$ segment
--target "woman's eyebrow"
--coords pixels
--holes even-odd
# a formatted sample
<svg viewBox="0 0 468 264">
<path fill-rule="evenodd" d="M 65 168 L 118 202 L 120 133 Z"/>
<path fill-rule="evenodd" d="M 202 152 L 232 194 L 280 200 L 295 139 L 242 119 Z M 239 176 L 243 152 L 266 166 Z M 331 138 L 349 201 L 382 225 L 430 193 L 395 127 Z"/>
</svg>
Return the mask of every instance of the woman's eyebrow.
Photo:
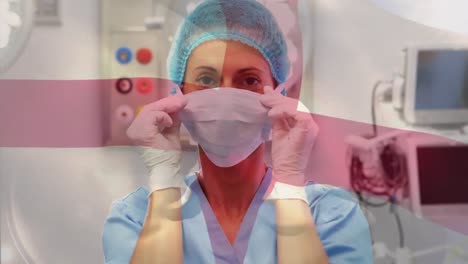
<svg viewBox="0 0 468 264">
<path fill-rule="evenodd" d="M 195 68 L 194 71 L 197 70 L 207 70 L 213 72 L 217 72 L 217 71 L 214 67 L 208 66 L 199 66 Z"/>
<path fill-rule="evenodd" d="M 247 67 L 249 68 L 244 68 L 237 71 L 238 73 L 242 73 L 250 71 L 257 71 L 261 73 L 264 73 L 264 71 L 258 68 L 254 67 Z"/>
</svg>

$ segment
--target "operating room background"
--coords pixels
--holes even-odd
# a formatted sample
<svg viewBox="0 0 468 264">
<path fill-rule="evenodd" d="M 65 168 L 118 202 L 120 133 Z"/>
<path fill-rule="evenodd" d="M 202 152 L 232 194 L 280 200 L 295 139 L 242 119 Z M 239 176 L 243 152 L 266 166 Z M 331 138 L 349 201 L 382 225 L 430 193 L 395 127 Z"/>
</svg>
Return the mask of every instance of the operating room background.
<svg viewBox="0 0 468 264">
<path fill-rule="evenodd" d="M 14 240 L 9 233 L 4 220 L 7 213 L 15 217 L 17 229 L 25 250 L 35 259 L 34 263 L 100 263 L 102 258 L 100 237 L 103 223 L 111 202 L 145 183 L 145 170 L 135 151 L 122 147 L 67 149 L 0 149 L 0 173 L 2 177 L 2 188 L 11 188 L 4 180 L 4 175 L 14 175 L 16 179 L 13 187 L 12 204 L 6 205 L 2 196 L 2 256 L 5 248 L 12 249 L 10 263 L 22 263 L 14 246 Z M 347 0 L 310 0 L 313 37 L 312 46 L 303 48 L 312 50 L 310 58 L 305 58 L 306 66 L 303 78 L 301 100 L 315 113 L 370 123 L 371 119 L 369 103 L 373 83 L 379 79 L 390 79 L 393 71 L 402 71 L 403 57 L 401 51 L 406 44 L 439 41 L 467 41 L 468 37 L 426 27 L 389 14 L 367 1 Z M 25 50 L 13 67 L 1 75 L 1 79 L 52 79 L 81 80 L 102 78 L 99 65 L 100 35 L 99 27 L 100 3 L 94 0 L 62 0 L 62 25 L 58 27 L 35 27 Z M 403 209 L 402 218 L 408 245 L 413 249 L 423 249 L 463 237 L 429 221 L 417 219 Z M 394 220 L 386 216 L 389 212 L 376 210 L 375 215 L 376 222 L 375 237 L 393 247 L 397 244 Z M 85 118 L 92 124 L 83 127 L 83 133 L 90 133 L 100 137 L 99 126 L 92 126 L 99 123 L 100 100 L 80 103 L 90 110 Z M 313 180 L 344 187 L 349 186 L 345 162 L 345 148 L 341 157 L 335 157 L 342 162 L 342 175 L 322 175 L 323 178 Z M 196 155 L 187 152 L 186 170 L 192 170 Z M 86 89 L 86 97 L 99 98 L 99 89 Z M 442 263 L 431 257 L 417 263 Z M 63 111 L 81 111 L 78 106 Z M 393 125 L 390 120 L 386 125 Z"/>
</svg>

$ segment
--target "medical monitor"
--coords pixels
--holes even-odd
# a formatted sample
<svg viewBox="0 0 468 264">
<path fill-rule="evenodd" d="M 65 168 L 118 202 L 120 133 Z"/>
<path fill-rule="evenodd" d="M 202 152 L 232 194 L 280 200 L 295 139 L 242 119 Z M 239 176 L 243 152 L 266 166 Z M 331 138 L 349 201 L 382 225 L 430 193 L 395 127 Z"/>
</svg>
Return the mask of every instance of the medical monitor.
<svg viewBox="0 0 468 264">
<path fill-rule="evenodd" d="M 464 232 L 468 232 L 468 195 L 468 144 L 456 143 L 450 140 L 440 139 L 434 140 L 433 136 L 426 137 L 420 137 L 409 140 L 407 153 L 411 208 L 414 213 L 419 216 L 444 222 L 449 226 L 456 230 L 464 229 Z"/>
<path fill-rule="evenodd" d="M 405 97 L 404 110 L 404 116 L 407 122 L 416 125 L 435 125 L 458 124 L 468 123 L 468 44 L 462 47 L 450 45 L 440 46 L 411 47 L 407 49 Z"/>
</svg>

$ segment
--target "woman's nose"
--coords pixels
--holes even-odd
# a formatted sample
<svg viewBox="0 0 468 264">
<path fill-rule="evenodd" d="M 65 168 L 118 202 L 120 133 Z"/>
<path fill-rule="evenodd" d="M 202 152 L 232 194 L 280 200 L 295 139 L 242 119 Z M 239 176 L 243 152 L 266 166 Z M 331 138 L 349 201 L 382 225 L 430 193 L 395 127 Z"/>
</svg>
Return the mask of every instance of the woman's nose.
<svg viewBox="0 0 468 264">
<path fill-rule="evenodd" d="M 233 87 L 233 83 L 232 79 L 228 78 L 223 78 L 220 84 L 220 87 L 228 87 L 233 88 L 234 86 Z"/>
</svg>

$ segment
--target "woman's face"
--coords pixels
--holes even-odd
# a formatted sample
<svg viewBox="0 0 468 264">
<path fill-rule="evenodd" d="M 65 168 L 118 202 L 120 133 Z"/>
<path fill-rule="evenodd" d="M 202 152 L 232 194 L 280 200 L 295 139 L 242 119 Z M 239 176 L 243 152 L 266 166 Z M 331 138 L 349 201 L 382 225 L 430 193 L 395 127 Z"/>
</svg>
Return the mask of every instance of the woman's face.
<svg viewBox="0 0 468 264">
<path fill-rule="evenodd" d="M 268 63 L 260 53 L 256 49 L 237 41 L 212 40 L 204 43 L 197 47 L 191 54 L 188 60 L 182 89 L 185 94 L 205 89 L 219 87 L 227 87 L 243 89 L 258 93 L 263 93 L 263 87 L 268 86 L 275 87 L 275 83 Z"/>
</svg>

